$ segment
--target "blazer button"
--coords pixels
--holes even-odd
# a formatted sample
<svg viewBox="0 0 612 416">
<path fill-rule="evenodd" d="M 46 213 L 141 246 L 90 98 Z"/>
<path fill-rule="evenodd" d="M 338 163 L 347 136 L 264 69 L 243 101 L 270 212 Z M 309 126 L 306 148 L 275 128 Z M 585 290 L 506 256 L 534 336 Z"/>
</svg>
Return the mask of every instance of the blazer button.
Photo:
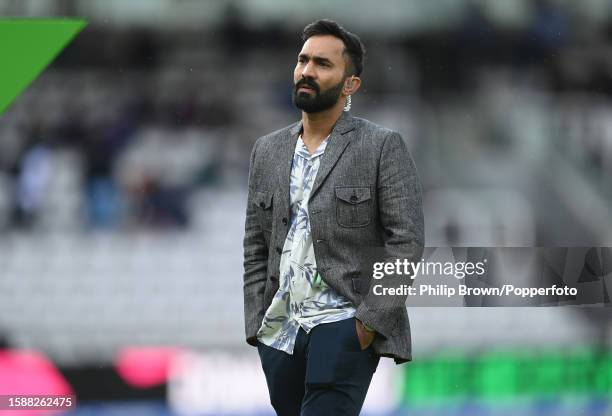
<svg viewBox="0 0 612 416">
<path fill-rule="evenodd" d="M 280 255 L 282 252 L 282 248 L 278 247 L 276 247 L 276 252 Z"/>
<path fill-rule="evenodd" d="M 282 217 L 282 222 L 284 226 L 285 224 L 285 227 L 288 223 L 288 219 L 284 217 L 283 219 Z"/>
<path fill-rule="evenodd" d="M 264 202 L 260 202 L 259 205 L 260 208 L 265 208 L 265 203 Z"/>
<path fill-rule="evenodd" d="M 277 278 L 274 276 L 270 276 L 269 279 L 273 282 L 277 281 Z"/>
</svg>

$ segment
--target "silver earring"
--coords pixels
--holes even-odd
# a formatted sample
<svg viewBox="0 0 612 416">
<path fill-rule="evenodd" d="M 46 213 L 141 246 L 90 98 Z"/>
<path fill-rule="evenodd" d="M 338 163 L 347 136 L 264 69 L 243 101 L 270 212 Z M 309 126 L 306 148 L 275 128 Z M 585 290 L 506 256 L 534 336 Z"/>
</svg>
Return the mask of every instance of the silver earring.
<svg viewBox="0 0 612 416">
<path fill-rule="evenodd" d="M 344 107 L 343 110 L 347 112 L 350 111 L 351 107 L 351 95 L 348 95 L 346 99 L 346 102 Z"/>
</svg>

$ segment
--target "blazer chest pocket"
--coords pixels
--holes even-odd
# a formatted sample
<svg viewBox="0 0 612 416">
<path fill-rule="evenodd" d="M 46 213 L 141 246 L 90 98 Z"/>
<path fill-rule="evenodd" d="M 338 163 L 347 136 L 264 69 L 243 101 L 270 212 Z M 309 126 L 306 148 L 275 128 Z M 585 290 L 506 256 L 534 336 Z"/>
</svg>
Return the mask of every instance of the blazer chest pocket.
<svg viewBox="0 0 612 416">
<path fill-rule="evenodd" d="M 371 220 L 371 198 L 370 187 L 352 187 L 344 186 L 335 188 L 336 202 L 336 218 L 339 225 L 345 227 L 363 227 L 369 224 Z"/>
<path fill-rule="evenodd" d="M 273 197 L 273 192 L 256 191 L 254 195 L 253 203 L 257 206 L 258 210 L 258 215 L 262 230 L 271 232 L 273 219 L 272 217 L 273 213 L 272 207 Z"/>
</svg>

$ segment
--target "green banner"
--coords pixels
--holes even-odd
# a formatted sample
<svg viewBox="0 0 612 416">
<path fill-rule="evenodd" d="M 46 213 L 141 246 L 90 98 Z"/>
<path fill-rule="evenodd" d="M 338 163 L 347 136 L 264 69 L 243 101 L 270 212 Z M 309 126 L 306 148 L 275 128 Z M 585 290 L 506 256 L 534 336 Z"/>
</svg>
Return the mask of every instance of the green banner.
<svg viewBox="0 0 612 416">
<path fill-rule="evenodd" d="M 38 76 L 68 44 L 88 23 L 82 19 L 0 19 L 0 115 L 4 112 L 8 107 Z"/>
<path fill-rule="evenodd" d="M 402 401 L 406 404 L 451 404 L 458 401 L 475 400 L 499 403 L 505 400 L 514 402 L 518 399 L 555 399 L 561 397 L 612 397 L 612 352 L 605 350 L 579 349 L 577 350 L 551 350 L 529 351 L 518 350 L 490 351 L 480 354 L 471 355 L 456 353 L 441 354 L 427 359 L 418 359 L 406 366 L 403 388 Z"/>
</svg>

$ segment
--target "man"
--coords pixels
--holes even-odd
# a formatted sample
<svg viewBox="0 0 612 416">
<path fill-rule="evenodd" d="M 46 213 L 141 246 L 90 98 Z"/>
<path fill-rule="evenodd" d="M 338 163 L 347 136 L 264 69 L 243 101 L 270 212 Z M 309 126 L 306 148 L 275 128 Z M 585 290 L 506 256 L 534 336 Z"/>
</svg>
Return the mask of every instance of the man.
<svg viewBox="0 0 612 416">
<path fill-rule="evenodd" d="M 370 292 L 371 270 L 361 270 L 360 263 L 364 249 L 381 247 L 385 257 L 420 261 L 423 247 L 423 217 L 420 185 L 415 167 L 404 142 L 398 133 L 349 115 L 350 97 L 360 88 L 364 51 L 360 38 L 330 20 L 318 20 L 303 30 L 303 43 L 294 72 L 293 103 L 303 112 L 301 121 L 258 139 L 251 154 L 244 246 L 244 290 L 246 341 L 258 349 L 273 406 L 278 415 L 358 415 L 380 356 L 393 357 L 398 364 L 411 360 L 410 332 L 404 296 L 377 297 Z"/>
</svg>

